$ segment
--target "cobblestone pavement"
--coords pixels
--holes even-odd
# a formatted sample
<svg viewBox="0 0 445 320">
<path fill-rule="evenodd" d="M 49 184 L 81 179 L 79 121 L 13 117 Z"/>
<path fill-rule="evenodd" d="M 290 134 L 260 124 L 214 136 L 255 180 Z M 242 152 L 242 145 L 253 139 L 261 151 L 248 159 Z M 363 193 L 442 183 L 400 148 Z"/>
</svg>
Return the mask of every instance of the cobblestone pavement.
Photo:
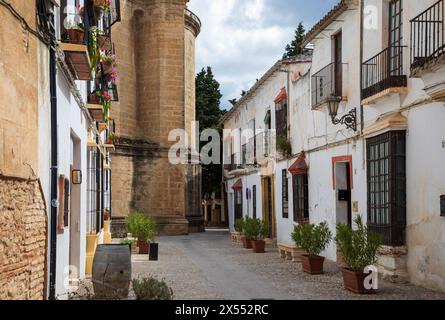
<svg viewBox="0 0 445 320">
<path fill-rule="evenodd" d="M 268 246 L 266 254 L 256 254 L 242 248 L 241 244 L 231 242 L 228 232 L 213 231 L 207 233 L 176 237 L 162 237 L 158 238 L 159 246 L 159 262 L 149 262 L 147 256 L 133 256 L 133 277 L 152 275 L 160 279 L 164 279 L 173 289 L 176 299 L 194 300 L 217 299 L 239 299 L 243 300 L 254 299 L 303 299 L 307 300 L 332 299 L 338 300 L 349 299 L 445 299 L 445 294 L 434 292 L 418 287 L 410 285 L 396 285 L 379 280 L 379 294 L 362 296 L 354 294 L 344 290 L 342 277 L 339 269 L 334 262 L 325 261 L 325 274 L 314 276 L 301 272 L 301 264 L 281 259 L 275 247 Z"/>
</svg>

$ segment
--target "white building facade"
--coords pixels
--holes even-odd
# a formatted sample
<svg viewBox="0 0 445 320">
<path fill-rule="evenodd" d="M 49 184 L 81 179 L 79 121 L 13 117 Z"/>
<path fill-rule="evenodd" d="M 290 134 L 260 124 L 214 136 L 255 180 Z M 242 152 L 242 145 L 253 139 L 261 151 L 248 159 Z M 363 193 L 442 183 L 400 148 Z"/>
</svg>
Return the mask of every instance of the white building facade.
<svg viewBox="0 0 445 320">
<path fill-rule="evenodd" d="M 386 280 L 408 282 L 438 290 L 445 290 L 445 167 L 445 117 L 444 28 L 444 1 L 368 0 L 342 0 L 306 34 L 305 44 L 313 44 L 311 71 L 291 75 L 287 92 L 289 101 L 287 129 L 291 150 L 285 160 L 276 159 L 271 181 L 274 230 L 270 235 L 280 243 L 292 245 L 290 234 L 295 223 L 318 223 L 326 220 L 334 235 L 338 223 L 353 225 L 354 216 L 360 214 L 368 224 L 369 230 L 383 234 L 384 244 L 379 253 L 379 267 Z M 252 201 L 248 190 L 253 185 L 260 185 L 257 209 L 257 217 L 265 217 L 264 195 L 269 183 L 260 183 L 268 174 L 248 175 L 237 167 L 226 173 L 227 191 L 234 194 L 228 201 L 232 227 L 237 203 L 236 190 L 242 190 L 242 215 L 250 215 L 249 206 Z M 243 98 L 224 119 L 225 128 L 247 128 L 248 113 L 254 114 L 253 108 L 263 108 L 264 103 L 252 103 L 251 108 L 243 109 Z M 339 260 L 336 245 L 332 243 L 322 255 L 334 261 Z M 266 90 L 260 87 L 251 100 L 263 95 Z M 225 143 L 225 155 L 229 152 L 229 143 Z M 272 127 L 277 124 L 272 112 Z M 286 79 L 282 80 L 281 88 L 286 86 Z"/>
<path fill-rule="evenodd" d="M 43 0 L 38 3 L 38 13 L 53 19 L 54 30 L 50 31 L 56 40 L 54 68 L 54 90 L 49 95 L 51 84 L 46 82 L 43 87 L 47 92 L 42 92 L 41 111 L 39 117 L 39 133 L 41 137 L 39 176 L 47 178 L 42 180 L 42 187 L 48 206 L 48 296 L 52 299 L 67 299 L 67 293 L 76 288 L 80 280 L 91 275 L 93 258 L 97 245 L 112 242 L 109 228 L 111 213 L 111 172 L 110 153 L 114 149 L 113 140 L 114 121 L 108 115 L 103 99 L 97 101 L 95 92 L 108 92 L 113 102 L 117 97 L 117 89 L 113 81 L 107 81 L 99 74 L 101 66 L 100 60 L 93 68 L 91 27 L 99 30 L 101 50 L 105 54 L 112 52 L 111 25 L 119 20 L 119 1 L 111 1 L 112 12 L 99 15 L 92 0 L 62 0 L 55 3 Z M 57 195 L 57 199 L 52 199 L 51 166 L 57 173 Z M 56 124 L 50 122 L 51 116 L 50 96 L 57 109 Z M 56 163 L 51 163 L 52 141 L 56 136 Z M 78 29 L 81 38 L 77 39 L 69 29 Z M 53 207 L 57 207 L 57 216 L 54 220 Z M 55 133 L 51 133 L 51 125 L 56 126 Z M 52 61 L 45 61 L 44 66 L 50 65 Z M 42 74 L 46 74 L 49 70 L 41 70 Z M 55 242 L 55 250 L 50 249 Z M 46 56 L 41 60 L 50 58 Z M 52 80 L 41 79 L 48 82 Z M 55 237 L 50 236 L 55 232 Z"/>
</svg>

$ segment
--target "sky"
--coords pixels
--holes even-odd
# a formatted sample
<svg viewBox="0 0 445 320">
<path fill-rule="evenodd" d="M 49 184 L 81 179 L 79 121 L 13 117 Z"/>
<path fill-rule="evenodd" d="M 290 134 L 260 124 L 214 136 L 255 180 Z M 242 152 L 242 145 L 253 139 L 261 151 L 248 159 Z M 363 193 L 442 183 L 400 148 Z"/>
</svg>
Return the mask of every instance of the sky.
<svg viewBox="0 0 445 320">
<path fill-rule="evenodd" d="M 220 84 L 223 96 L 221 104 L 224 109 L 230 108 L 229 99 L 239 98 L 242 90 L 247 90 L 278 60 L 282 57 L 285 47 L 293 38 L 297 24 L 302 21 L 307 31 L 326 14 L 340 0 L 190 0 L 188 8 L 199 16 L 202 22 L 202 29 L 196 44 L 196 72 L 211 65 L 216 79 Z"/>
</svg>

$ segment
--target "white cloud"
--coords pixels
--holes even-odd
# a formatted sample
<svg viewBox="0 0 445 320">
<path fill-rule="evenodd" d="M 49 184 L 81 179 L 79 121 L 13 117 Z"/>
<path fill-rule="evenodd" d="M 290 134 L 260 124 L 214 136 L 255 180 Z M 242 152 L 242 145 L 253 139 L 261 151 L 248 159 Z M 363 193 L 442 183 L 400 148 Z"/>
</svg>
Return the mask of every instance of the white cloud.
<svg viewBox="0 0 445 320">
<path fill-rule="evenodd" d="M 246 90 L 282 56 L 285 45 L 292 37 L 294 26 L 285 26 L 269 23 L 266 19 L 268 9 L 266 0 L 191 0 L 188 7 L 199 16 L 202 21 L 202 31 L 197 41 L 197 70 L 209 66 L 213 68 L 216 79 L 220 82 L 223 95 L 222 106 L 228 106 L 227 100 L 233 98 L 239 98 L 242 89 Z"/>
</svg>

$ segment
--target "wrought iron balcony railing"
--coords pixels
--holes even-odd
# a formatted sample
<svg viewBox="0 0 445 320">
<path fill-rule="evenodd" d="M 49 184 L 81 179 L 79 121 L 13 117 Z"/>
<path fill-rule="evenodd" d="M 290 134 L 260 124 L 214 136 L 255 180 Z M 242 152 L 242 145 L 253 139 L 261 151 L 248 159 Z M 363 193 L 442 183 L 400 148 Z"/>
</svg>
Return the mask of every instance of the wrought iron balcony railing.
<svg viewBox="0 0 445 320">
<path fill-rule="evenodd" d="M 390 46 L 362 64 L 363 77 L 362 78 L 362 98 L 365 99 L 373 96 L 381 92 L 391 88 L 403 87 L 407 87 L 407 77 L 404 73 L 403 63 L 405 46 Z"/>
<path fill-rule="evenodd" d="M 342 97 L 343 93 L 343 64 L 337 66 L 335 63 L 331 63 L 316 73 L 312 77 L 311 89 L 312 99 L 312 107 L 316 107 L 326 102 L 333 97 Z"/>
<path fill-rule="evenodd" d="M 261 162 L 270 157 L 274 155 L 275 151 L 275 143 L 274 135 L 272 130 L 267 130 L 257 134 L 255 139 L 256 145 L 256 160 L 257 162 Z"/>
<path fill-rule="evenodd" d="M 411 25 L 411 47 L 410 53 L 411 69 L 421 68 L 426 64 L 435 60 L 445 54 L 444 27 L 444 0 L 440 0 L 410 21 Z"/>
</svg>

